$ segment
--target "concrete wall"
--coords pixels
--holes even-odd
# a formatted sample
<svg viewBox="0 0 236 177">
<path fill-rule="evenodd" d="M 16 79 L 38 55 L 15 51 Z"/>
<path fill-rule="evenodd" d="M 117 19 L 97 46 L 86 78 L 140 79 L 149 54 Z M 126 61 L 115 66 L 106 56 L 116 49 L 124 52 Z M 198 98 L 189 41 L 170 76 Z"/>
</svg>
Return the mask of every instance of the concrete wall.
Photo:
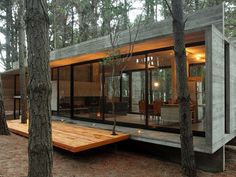
<svg viewBox="0 0 236 177">
<path fill-rule="evenodd" d="M 236 129 L 236 47 L 230 43 L 229 54 L 230 58 L 229 59 L 230 79 L 230 106 L 229 104 L 230 112 L 230 133 L 233 134 Z"/>
<path fill-rule="evenodd" d="M 146 24 L 140 26 L 138 30 L 132 28 L 131 35 L 129 30 L 127 30 L 120 32 L 118 42 L 118 46 L 123 46 L 129 44 L 135 40 L 136 43 L 160 37 L 164 37 L 172 34 L 173 30 L 172 29 L 172 18 L 165 20 L 158 23 Z M 81 56 L 86 54 L 90 54 L 110 49 L 111 47 L 110 36 L 104 36 L 99 38 L 98 38 L 87 41 L 74 45 L 64 48 L 53 51 L 50 54 L 50 61 L 59 60 L 64 58 L 68 58 L 76 56 Z M 208 9 L 204 9 L 188 15 L 188 19 L 185 26 L 185 30 L 193 30 L 198 28 L 202 28 L 214 24 L 219 30 L 223 32 L 224 16 L 224 8 L 223 4 Z M 138 34 L 136 40 L 135 37 L 138 31 Z M 131 36 L 132 40 L 130 40 L 130 34 Z"/>
<path fill-rule="evenodd" d="M 225 93 L 224 89 L 225 85 L 224 70 L 224 38 L 221 32 L 219 32 L 217 28 L 213 25 L 206 31 L 206 90 L 207 94 L 206 101 L 206 136 L 207 142 L 215 151 L 214 147 L 215 145 L 223 142 L 225 131 Z"/>
</svg>

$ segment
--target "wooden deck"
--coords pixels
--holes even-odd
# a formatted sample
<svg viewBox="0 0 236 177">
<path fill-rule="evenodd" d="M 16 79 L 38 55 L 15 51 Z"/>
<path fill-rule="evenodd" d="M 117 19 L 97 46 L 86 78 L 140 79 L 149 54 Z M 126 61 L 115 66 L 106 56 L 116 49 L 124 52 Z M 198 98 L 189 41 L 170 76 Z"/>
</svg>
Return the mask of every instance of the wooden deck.
<svg viewBox="0 0 236 177">
<path fill-rule="evenodd" d="M 69 123 L 53 121 L 52 124 L 52 135 L 53 145 L 56 147 L 64 149 L 71 152 L 75 153 L 102 146 L 114 143 L 125 140 L 129 138 L 128 134 L 119 133 L 115 136 L 111 135 L 111 131 L 103 130 L 96 128 L 92 128 L 81 126 L 74 124 L 69 124 Z M 22 124 L 17 120 L 12 120 L 7 122 L 9 127 L 10 131 L 16 134 L 26 137 L 28 137 L 28 128 L 27 124 Z"/>
</svg>

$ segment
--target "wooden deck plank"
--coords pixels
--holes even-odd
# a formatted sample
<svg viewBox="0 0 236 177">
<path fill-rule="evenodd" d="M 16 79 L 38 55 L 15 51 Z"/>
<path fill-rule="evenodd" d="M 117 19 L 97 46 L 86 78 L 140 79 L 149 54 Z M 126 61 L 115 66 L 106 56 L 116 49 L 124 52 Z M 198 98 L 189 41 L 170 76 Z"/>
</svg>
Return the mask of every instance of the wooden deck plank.
<svg viewBox="0 0 236 177">
<path fill-rule="evenodd" d="M 74 153 L 102 146 L 125 140 L 129 138 L 128 134 L 119 133 L 115 136 L 111 135 L 111 131 L 103 130 L 102 129 L 85 127 L 73 124 L 71 124 L 63 122 L 59 122 L 53 121 L 52 124 L 52 135 L 53 145 L 56 147 L 61 148 Z M 26 137 L 28 137 L 28 125 L 26 124 L 22 124 L 17 120 L 9 120 L 11 121 L 7 121 L 10 131 L 16 134 Z"/>
</svg>

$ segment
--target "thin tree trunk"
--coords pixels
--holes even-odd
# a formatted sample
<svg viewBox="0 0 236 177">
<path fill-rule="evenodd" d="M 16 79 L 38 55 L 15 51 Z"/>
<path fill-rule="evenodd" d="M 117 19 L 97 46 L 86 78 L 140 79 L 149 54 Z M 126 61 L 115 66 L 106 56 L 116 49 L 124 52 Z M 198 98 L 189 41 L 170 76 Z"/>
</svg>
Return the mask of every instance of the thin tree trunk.
<svg viewBox="0 0 236 177">
<path fill-rule="evenodd" d="M 0 135 L 10 135 L 10 134 L 6 121 L 5 111 L 3 97 L 3 90 L 1 76 L 0 74 Z"/>
<path fill-rule="evenodd" d="M 52 170 L 53 160 L 52 155 L 53 151 L 52 147 L 51 126 L 51 109 L 50 105 L 51 95 L 50 72 L 49 63 L 49 35 L 48 37 L 49 22 L 47 4 L 47 0 L 26 0 L 26 25 L 28 48 L 28 57 L 29 79 L 29 95 L 30 107 L 29 111 L 30 115 L 29 128 L 29 135 L 28 158 L 29 164 L 28 173 L 28 177 L 52 177 Z"/>
<path fill-rule="evenodd" d="M 19 18 L 19 59 L 20 77 L 20 84 L 21 102 L 21 123 L 26 123 L 27 121 L 27 97 L 26 90 L 26 86 L 25 63 L 26 56 L 25 39 L 25 33 L 24 14 L 24 1 L 19 1 L 19 8 L 18 12 Z"/>
<path fill-rule="evenodd" d="M 57 49 L 57 17 L 56 19 L 57 15 L 56 11 L 57 5 L 57 0 L 53 0 L 55 1 L 52 1 L 53 7 L 53 14 L 54 12 L 53 17 L 53 22 L 52 26 L 53 32 L 53 44 L 54 50 Z"/>
<path fill-rule="evenodd" d="M 174 49 L 175 53 L 177 70 L 178 88 L 179 111 L 180 117 L 180 129 L 181 151 L 181 158 L 183 173 L 188 176 L 192 177 L 196 176 L 196 171 L 194 155 L 193 144 L 192 126 L 192 122 L 190 114 L 190 98 L 187 81 L 186 58 L 185 44 L 184 35 L 184 25 L 185 27 L 183 16 L 183 4 L 182 0 L 172 0 L 173 25 L 174 39 Z"/>
<path fill-rule="evenodd" d="M 127 1 L 128 0 L 124 0 L 124 11 L 123 16 L 124 18 L 122 30 L 126 30 L 128 26 L 129 22 L 128 12 L 129 10 L 129 6 L 128 8 L 129 5 Z"/>
<path fill-rule="evenodd" d="M 7 0 L 6 3 L 6 69 L 11 69 L 11 64 L 12 60 L 11 55 L 11 38 L 12 22 L 12 4 L 11 0 Z"/>
<path fill-rule="evenodd" d="M 70 42 L 72 46 L 74 43 L 74 8 L 72 5 L 71 10 L 71 42 Z"/>
<path fill-rule="evenodd" d="M 114 118 L 112 133 L 112 135 L 117 135 L 116 130 L 116 121 L 117 121 L 116 119 L 115 103 L 116 89 L 116 85 L 114 76 L 115 78 L 115 72 L 116 66 L 115 62 L 117 61 L 113 60 L 111 61 L 112 63 L 112 114 Z"/>
<path fill-rule="evenodd" d="M 11 42 L 11 47 L 12 59 L 11 57 L 12 64 L 12 66 L 14 62 L 17 61 L 18 61 L 18 52 L 17 54 L 18 48 L 18 27 L 16 21 L 17 23 L 17 16 L 15 10 L 14 13 L 14 20 L 13 20 L 12 21 L 11 35 L 10 44 Z M 14 21 L 14 23 L 12 22 Z"/>
</svg>

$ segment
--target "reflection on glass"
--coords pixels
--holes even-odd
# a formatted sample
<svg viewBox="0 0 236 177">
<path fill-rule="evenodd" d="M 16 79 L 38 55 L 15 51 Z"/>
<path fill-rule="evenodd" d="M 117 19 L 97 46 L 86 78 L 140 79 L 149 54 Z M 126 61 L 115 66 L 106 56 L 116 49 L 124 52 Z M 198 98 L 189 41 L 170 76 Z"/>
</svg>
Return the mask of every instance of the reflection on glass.
<svg viewBox="0 0 236 177">
<path fill-rule="evenodd" d="M 57 86 L 58 88 L 58 68 L 53 68 L 51 71 L 51 85 L 52 91 L 51 102 L 51 106 L 52 114 L 55 114 L 56 115 L 58 110 L 57 101 L 58 96 L 57 94 L 58 90 Z"/>
<path fill-rule="evenodd" d="M 154 52 L 147 55 L 139 55 L 128 58 L 120 58 L 103 63 L 104 69 L 101 63 L 96 62 L 92 63 L 73 66 L 73 79 L 74 90 L 73 97 L 73 111 L 75 117 L 95 119 L 104 119 L 107 121 L 114 121 L 115 116 L 118 122 L 145 125 L 147 120 L 149 126 L 154 127 L 170 128 L 179 129 L 179 106 L 177 96 L 178 82 L 176 78 L 176 63 L 174 53 L 171 49 L 165 51 Z M 191 118 L 194 131 L 204 131 L 205 107 L 205 46 L 198 46 L 186 48 L 187 54 L 188 85 L 191 101 Z M 70 67 L 63 67 L 59 69 L 59 109 L 60 115 L 69 115 L 71 110 L 70 99 Z M 54 81 L 54 72 L 52 79 Z"/>
<path fill-rule="evenodd" d="M 92 64 L 88 64 L 78 65 L 74 67 L 74 98 L 73 103 L 74 101 L 74 116 L 77 117 L 97 119 L 102 119 L 102 107 L 101 109 L 102 101 L 102 91 L 101 87 L 102 79 L 102 75 L 100 63 L 90 63 Z"/>
<path fill-rule="evenodd" d="M 109 121 L 113 121 L 116 116 L 117 122 L 139 124 L 144 124 L 145 120 L 140 118 L 139 106 L 139 102 L 144 99 L 145 85 L 145 68 L 144 55 L 139 55 L 141 56 L 137 56 L 123 59 L 123 58 L 110 61 L 110 62 L 106 63 L 105 68 L 105 87 L 104 85 L 105 90 L 104 94 L 105 98 L 105 106 L 104 104 L 105 112 L 105 119 Z"/>
<path fill-rule="evenodd" d="M 150 71 L 151 73 L 151 78 L 149 78 L 153 81 L 151 83 L 150 98 L 150 102 L 154 101 L 155 100 L 161 100 L 164 102 L 166 102 L 172 98 L 172 94 L 171 81 L 172 78 L 171 73 L 171 68 L 157 68 Z"/>
<path fill-rule="evenodd" d="M 145 99 L 145 71 L 138 71 L 136 72 L 132 72 L 132 99 L 131 103 L 132 103 L 131 107 L 131 111 L 135 113 L 143 112 L 144 111 L 140 111 L 140 101 L 144 101 Z"/>
<path fill-rule="evenodd" d="M 71 69 L 70 71 L 70 66 L 67 66 L 59 68 L 59 114 L 60 116 L 64 116 L 69 117 L 70 115 L 71 109 L 70 92 L 70 75 Z"/>
</svg>

